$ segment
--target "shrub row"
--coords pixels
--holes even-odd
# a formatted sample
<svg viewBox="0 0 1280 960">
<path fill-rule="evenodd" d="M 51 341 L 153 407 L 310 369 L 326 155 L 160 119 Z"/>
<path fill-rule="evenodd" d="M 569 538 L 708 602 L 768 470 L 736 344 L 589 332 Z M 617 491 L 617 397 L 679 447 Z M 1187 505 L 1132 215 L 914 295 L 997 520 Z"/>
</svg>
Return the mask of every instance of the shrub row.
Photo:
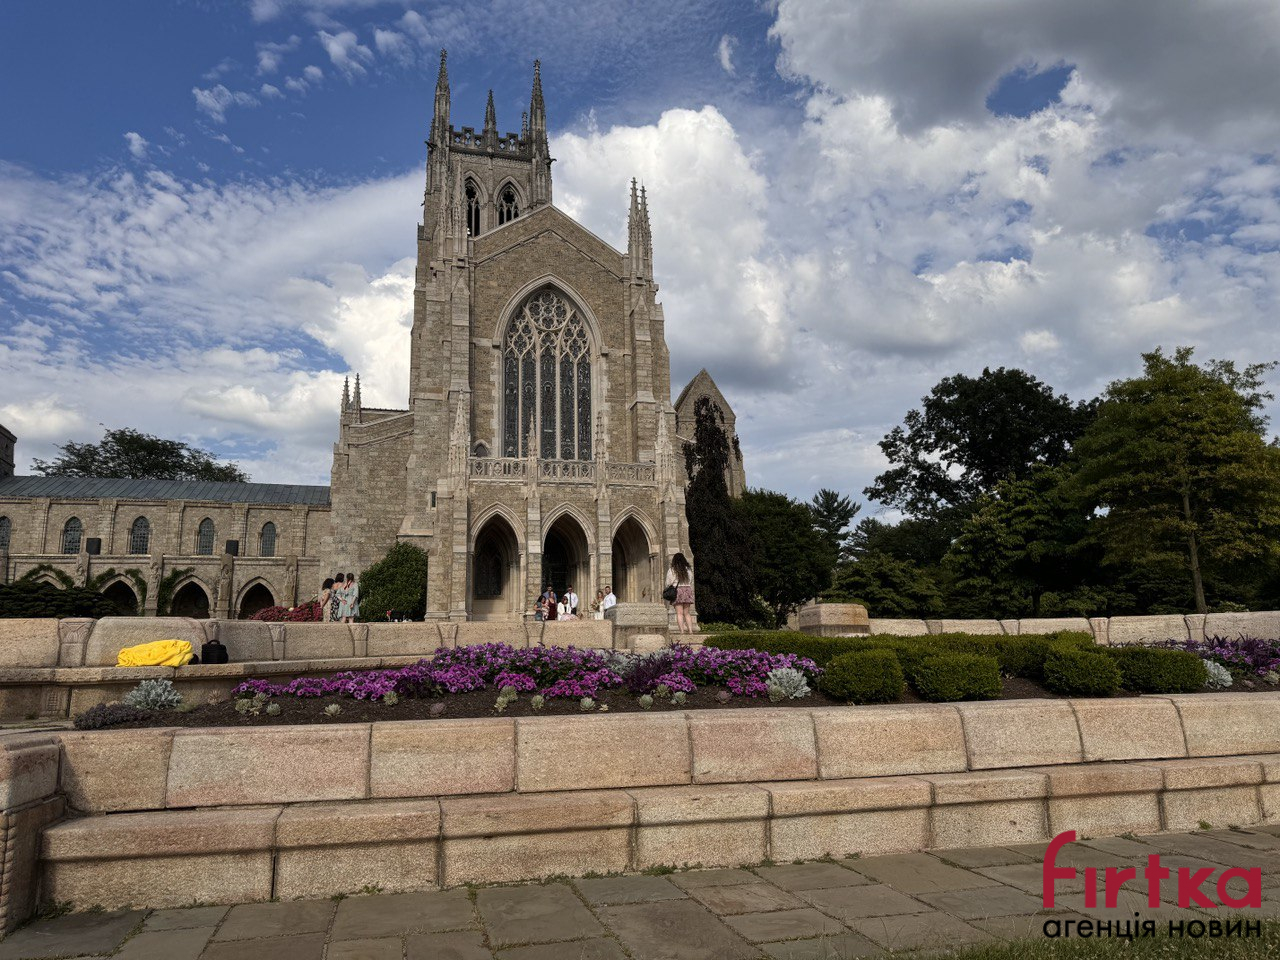
<svg viewBox="0 0 1280 960">
<path fill-rule="evenodd" d="M 999 697 L 1002 676 L 1020 677 L 1042 684 L 1047 690 L 1067 696 L 1109 697 L 1122 689 L 1143 693 L 1185 693 L 1202 689 L 1207 678 L 1203 662 L 1191 652 L 1143 647 L 1098 647 L 1087 633 L 1075 632 L 1010 636 L 990 636 L 952 633 L 917 637 L 880 636 L 825 638 L 790 631 L 735 631 L 708 638 L 708 645 L 729 649 L 753 649 L 774 654 L 791 653 L 807 657 L 826 670 L 818 686 L 832 697 L 856 703 L 884 703 L 899 700 L 907 682 L 926 700 L 941 702 Z"/>
</svg>

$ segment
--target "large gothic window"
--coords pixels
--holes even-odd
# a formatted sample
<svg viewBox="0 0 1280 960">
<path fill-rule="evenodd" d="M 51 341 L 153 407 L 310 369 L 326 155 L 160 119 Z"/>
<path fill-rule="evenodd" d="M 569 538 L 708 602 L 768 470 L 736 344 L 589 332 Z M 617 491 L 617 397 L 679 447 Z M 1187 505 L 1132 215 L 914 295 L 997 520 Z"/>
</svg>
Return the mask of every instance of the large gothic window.
<svg viewBox="0 0 1280 960">
<path fill-rule="evenodd" d="M 589 460 L 592 455 L 591 351 L 585 323 L 573 304 L 559 291 L 547 286 L 531 295 L 513 315 L 503 342 L 503 455 L 507 457 L 529 456 L 528 442 L 533 441 L 542 459 Z"/>
<path fill-rule="evenodd" d="M 518 199 L 514 188 L 509 184 L 501 190 L 497 206 L 498 224 L 502 225 L 518 217 L 519 213 Z"/>
<path fill-rule="evenodd" d="M 140 516 L 133 521 L 130 531 L 130 554 L 139 555 L 149 554 L 150 527 L 149 520 L 145 517 Z"/>
<path fill-rule="evenodd" d="M 469 177 L 466 181 L 465 192 L 467 224 L 468 233 L 472 238 L 480 234 L 480 202 L 476 185 Z"/>
<path fill-rule="evenodd" d="M 12 527 L 10 519 L 6 516 L 0 516 L 0 551 L 6 551 L 10 548 Z"/>
</svg>

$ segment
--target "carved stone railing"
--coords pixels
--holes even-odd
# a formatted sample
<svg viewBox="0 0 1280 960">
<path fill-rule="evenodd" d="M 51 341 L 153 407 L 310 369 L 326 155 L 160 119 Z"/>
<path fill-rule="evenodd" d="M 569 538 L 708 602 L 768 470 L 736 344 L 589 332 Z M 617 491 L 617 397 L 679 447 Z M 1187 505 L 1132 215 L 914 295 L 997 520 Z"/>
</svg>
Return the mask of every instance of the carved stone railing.
<svg viewBox="0 0 1280 960">
<path fill-rule="evenodd" d="M 606 477 L 609 483 L 635 484 L 653 484 L 656 479 L 656 465 L 651 463 L 606 463 Z"/>
<path fill-rule="evenodd" d="M 473 457 L 469 459 L 468 473 L 471 479 L 505 482 L 523 482 L 529 479 L 529 460 L 522 458 Z M 595 483 L 599 466 L 596 461 L 539 459 L 536 466 L 538 483 L 565 483 L 586 484 Z M 656 466 L 651 463 L 605 463 L 605 477 L 609 483 L 629 485 L 652 485 L 656 480 Z"/>
</svg>

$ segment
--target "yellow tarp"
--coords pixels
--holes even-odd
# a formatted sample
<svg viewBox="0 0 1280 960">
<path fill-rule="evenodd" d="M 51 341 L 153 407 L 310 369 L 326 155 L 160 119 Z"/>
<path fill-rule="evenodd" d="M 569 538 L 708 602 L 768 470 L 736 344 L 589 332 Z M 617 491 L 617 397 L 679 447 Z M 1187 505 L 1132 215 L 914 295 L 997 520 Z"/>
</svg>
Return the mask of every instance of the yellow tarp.
<svg viewBox="0 0 1280 960">
<path fill-rule="evenodd" d="M 124 648 L 118 652 L 117 667 L 169 666 L 173 667 L 185 665 L 193 659 L 192 645 L 186 640 L 169 639 L 150 642 Z"/>
</svg>

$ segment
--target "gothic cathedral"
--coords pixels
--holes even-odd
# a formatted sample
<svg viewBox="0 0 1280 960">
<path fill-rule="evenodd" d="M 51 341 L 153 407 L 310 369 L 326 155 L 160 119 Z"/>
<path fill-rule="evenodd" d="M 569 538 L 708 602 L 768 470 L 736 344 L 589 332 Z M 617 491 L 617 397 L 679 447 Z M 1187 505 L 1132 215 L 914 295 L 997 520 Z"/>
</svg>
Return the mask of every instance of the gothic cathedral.
<svg viewBox="0 0 1280 960">
<path fill-rule="evenodd" d="M 482 131 L 451 126 L 449 81 L 442 52 L 430 134 L 415 286 L 408 410 L 364 407 L 359 390 L 344 396 L 331 476 L 332 525 L 323 549 L 325 568 L 364 570 L 398 540 L 418 545 L 429 554 L 427 618 L 513 620 L 529 614 L 534 599 L 549 583 L 559 594 L 572 585 L 584 601 L 609 584 L 622 602 L 657 602 L 670 556 L 689 549 L 684 504 L 685 473 L 681 449 L 698 396 L 713 395 L 732 425 L 732 412 L 704 370 L 681 396 L 679 412 L 671 403 L 670 367 L 662 307 L 656 299 L 647 196 L 631 186 L 627 250 L 616 250 L 553 206 L 552 168 L 539 64 L 535 63 L 531 104 L 520 133 L 499 134 L 491 92 Z"/>
</svg>

